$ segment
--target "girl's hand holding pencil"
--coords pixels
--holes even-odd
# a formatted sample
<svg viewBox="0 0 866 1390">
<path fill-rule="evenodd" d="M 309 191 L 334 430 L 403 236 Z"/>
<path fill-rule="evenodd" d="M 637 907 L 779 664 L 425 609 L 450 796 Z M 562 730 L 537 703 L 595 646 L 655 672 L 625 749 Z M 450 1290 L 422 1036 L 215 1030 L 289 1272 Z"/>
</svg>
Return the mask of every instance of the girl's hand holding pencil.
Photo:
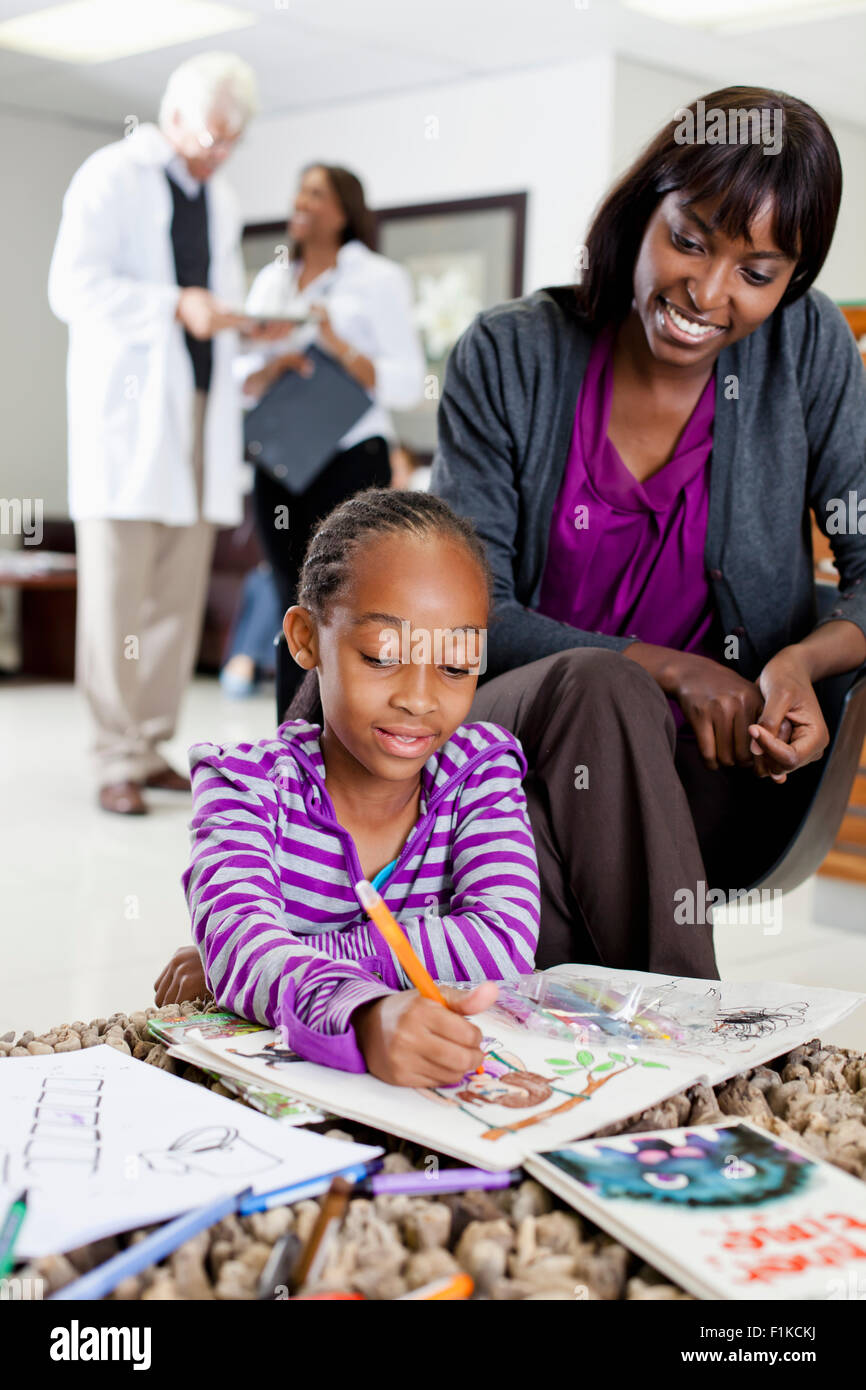
<svg viewBox="0 0 866 1390">
<path fill-rule="evenodd" d="M 358 1043 L 370 1073 L 393 1085 L 428 1087 L 455 1085 L 483 1062 L 482 1033 L 466 1016 L 490 1008 L 497 995 L 497 983 L 487 981 L 468 993 L 443 985 L 438 986 L 446 1007 L 412 990 L 395 993 L 361 1006 L 352 1017 Z"/>
<path fill-rule="evenodd" d="M 355 885 L 359 900 L 416 989 L 377 1000 L 356 1010 L 352 1018 L 358 1042 L 370 1072 L 390 1084 L 423 1087 L 445 1086 L 459 1083 L 467 1073 L 482 1067 L 481 1032 L 463 1016 L 489 1009 L 498 995 L 498 984 L 487 981 L 468 993 L 435 983 L 381 896 L 365 878 Z"/>
</svg>

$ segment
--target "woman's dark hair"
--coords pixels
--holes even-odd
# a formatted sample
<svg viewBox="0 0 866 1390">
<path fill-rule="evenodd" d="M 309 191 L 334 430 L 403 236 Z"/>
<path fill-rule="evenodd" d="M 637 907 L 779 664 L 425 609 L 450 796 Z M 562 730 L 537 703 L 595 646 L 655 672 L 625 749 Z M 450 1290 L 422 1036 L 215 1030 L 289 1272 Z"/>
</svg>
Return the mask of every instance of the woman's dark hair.
<svg viewBox="0 0 866 1390">
<path fill-rule="evenodd" d="M 359 548 L 369 541 L 395 534 L 410 535 L 421 539 L 440 536 L 462 543 L 476 561 L 486 584 L 488 596 L 492 596 L 492 577 L 484 545 L 470 521 L 454 512 L 448 504 L 436 496 L 423 492 L 369 488 L 345 500 L 318 523 L 308 543 L 298 582 L 298 603 L 319 618 L 326 616 L 330 604 L 344 592 L 351 579 L 354 558 Z M 316 670 L 307 673 L 284 718 L 321 723 L 322 714 Z"/>
<path fill-rule="evenodd" d="M 320 168 L 325 174 L 347 220 L 339 238 L 343 245 L 352 240 L 359 240 L 370 249 L 374 248 L 375 238 L 373 218 L 366 202 L 363 186 L 359 178 L 352 172 L 340 166 L 329 165 L 319 161 L 314 161 L 304 167 L 302 174 Z M 290 243 L 290 259 L 297 260 L 303 251 L 296 241 Z"/>
<path fill-rule="evenodd" d="M 678 110 L 605 197 L 594 216 L 585 246 L 586 270 L 577 289 L 578 308 L 597 327 L 624 320 L 632 304 L 634 266 L 648 222 L 662 199 L 672 191 L 684 190 L 688 203 L 717 201 L 712 225 L 732 238 L 748 238 L 751 222 L 769 198 L 774 206 L 773 235 L 778 248 L 797 263 L 781 304 L 791 303 L 805 293 L 819 273 L 831 245 L 841 196 L 842 174 L 838 149 L 825 121 L 811 106 L 781 92 L 759 88 L 729 87 L 711 93 Z M 718 133 L 721 124 L 727 138 L 716 144 L 700 137 Z M 771 148 L 770 135 L 780 130 L 779 149 Z"/>
</svg>

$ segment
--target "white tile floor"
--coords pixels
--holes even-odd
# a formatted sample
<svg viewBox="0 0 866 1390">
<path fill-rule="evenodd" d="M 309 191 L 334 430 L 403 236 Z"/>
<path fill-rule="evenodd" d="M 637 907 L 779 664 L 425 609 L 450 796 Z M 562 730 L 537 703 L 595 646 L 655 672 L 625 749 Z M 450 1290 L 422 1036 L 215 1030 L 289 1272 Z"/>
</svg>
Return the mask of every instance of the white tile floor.
<svg viewBox="0 0 866 1390">
<path fill-rule="evenodd" d="M 2 785 L 2 879 L 0 909 L 3 956 L 0 990 L 0 1034 L 11 1028 L 41 1031 L 55 1024 L 143 1006 L 152 1001 L 153 981 L 175 948 L 188 940 L 188 922 L 180 882 L 188 851 L 189 798 L 165 793 L 148 793 L 153 813 L 141 819 L 109 816 L 97 809 L 87 754 L 88 726 L 80 695 L 69 685 L 4 680 L 0 687 L 0 774 Z M 761 926 L 719 925 L 715 932 L 721 977 L 740 980 L 772 979 L 866 991 L 866 888 L 817 877 L 784 899 L 780 932 L 766 935 Z M 184 706 L 179 735 L 166 752 L 185 771 L 187 746 L 198 741 L 228 742 L 265 737 L 273 731 L 273 700 L 269 691 L 241 703 L 223 698 L 216 679 L 195 680 Z M 865 1005 L 827 1035 L 829 1040 L 866 1050 Z"/>
</svg>

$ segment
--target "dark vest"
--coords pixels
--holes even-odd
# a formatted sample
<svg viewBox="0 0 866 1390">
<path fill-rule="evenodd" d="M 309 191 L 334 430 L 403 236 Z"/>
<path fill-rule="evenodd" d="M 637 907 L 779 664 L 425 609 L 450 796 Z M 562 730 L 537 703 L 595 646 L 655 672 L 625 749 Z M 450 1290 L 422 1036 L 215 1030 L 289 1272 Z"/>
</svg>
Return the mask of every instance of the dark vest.
<svg viewBox="0 0 866 1390">
<path fill-rule="evenodd" d="M 177 282 L 180 287 L 208 287 L 210 259 L 208 232 L 208 214 L 205 187 L 201 186 L 196 198 L 189 198 L 167 173 L 173 204 L 171 235 Z M 210 384 L 212 365 L 212 342 L 195 339 L 185 331 L 186 345 L 191 357 L 196 389 L 207 391 Z"/>
</svg>

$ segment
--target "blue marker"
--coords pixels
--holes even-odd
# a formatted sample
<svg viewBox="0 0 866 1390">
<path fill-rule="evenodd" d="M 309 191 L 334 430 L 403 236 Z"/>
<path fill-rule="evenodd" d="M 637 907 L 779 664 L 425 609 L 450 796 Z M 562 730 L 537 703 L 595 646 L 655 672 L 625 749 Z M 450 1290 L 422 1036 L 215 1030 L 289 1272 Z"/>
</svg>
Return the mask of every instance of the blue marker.
<svg viewBox="0 0 866 1390">
<path fill-rule="evenodd" d="M 156 1230 L 140 1242 L 115 1255 L 106 1262 L 48 1297 L 55 1300 L 96 1300 L 104 1298 L 123 1280 L 158 1262 L 177 1249 L 201 1230 L 214 1224 L 238 1209 L 239 1203 L 250 1193 L 249 1187 L 242 1192 L 221 1197 L 213 1202 L 186 1213 Z"/>
<path fill-rule="evenodd" d="M 264 1193 L 247 1192 L 242 1198 L 237 1213 L 242 1216 L 320 1196 L 327 1192 L 334 1177 L 340 1177 L 350 1182 L 359 1183 L 383 1167 L 383 1158 L 376 1158 L 367 1162 L 356 1164 L 321 1177 Z"/>
<path fill-rule="evenodd" d="M 339 1176 L 351 1182 L 359 1182 L 381 1168 L 384 1160 L 377 1158 L 364 1163 L 356 1164 L 328 1175 L 265 1193 L 254 1194 L 251 1188 L 245 1188 L 242 1192 L 220 1197 L 213 1202 L 189 1212 L 162 1226 L 140 1242 L 119 1253 L 100 1266 L 50 1296 L 58 1300 L 96 1300 L 104 1298 L 123 1280 L 158 1262 L 177 1249 L 201 1230 L 213 1225 L 231 1213 L 245 1215 L 321 1195 L 327 1191 L 334 1177 Z"/>
</svg>

